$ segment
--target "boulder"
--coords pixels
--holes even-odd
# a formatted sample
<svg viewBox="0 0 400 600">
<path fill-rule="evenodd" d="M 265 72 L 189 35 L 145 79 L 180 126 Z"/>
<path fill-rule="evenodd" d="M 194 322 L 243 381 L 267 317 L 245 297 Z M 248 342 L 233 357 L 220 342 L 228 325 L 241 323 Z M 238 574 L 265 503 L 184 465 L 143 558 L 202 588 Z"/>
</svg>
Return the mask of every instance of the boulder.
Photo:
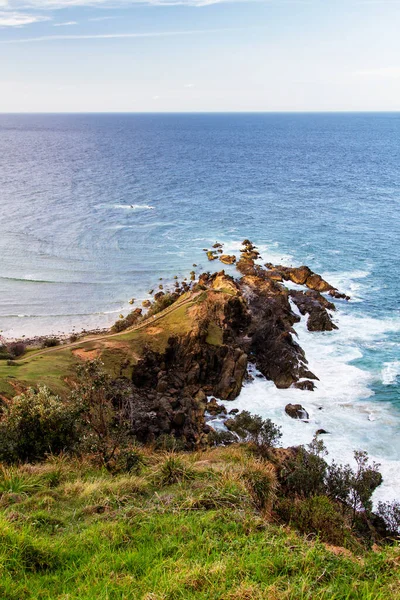
<svg viewBox="0 0 400 600">
<path fill-rule="evenodd" d="M 287 415 L 294 419 L 308 420 L 309 416 L 306 410 L 299 404 L 287 404 L 285 407 L 285 411 Z"/>
<path fill-rule="evenodd" d="M 208 403 L 207 401 L 206 410 L 207 412 L 213 416 L 216 416 L 220 414 L 226 414 L 227 411 L 225 407 L 217 402 L 216 398 L 212 397 Z"/>
<path fill-rule="evenodd" d="M 333 289 L 334 289 L 332 285 L 325 281 L 320 275 L 314 273 L 308 277 L 305 284 L 309 289 L 315 290 L 319 292 L 328 292 Z"/>
<path fill-rule="evenodd" d="M 301 390 L 313 391 L 315 388 L 315 383 L 312 381 L 308 380 L 304 380 L 304 381 L 295 382 L 293 385 L 293 387 Z"/>
<path fill-rule="evenodd" d="M 220 261 L 225 264 L 234 264 L 236 261 L 236 257 L 233 255 L 226 255 L 222 254 L 219 258 Z"/>
<path fill-rule="evenodd" d="M 151 305 L 151 301 L 147 299 L 142 302 L 142 306 L 145 308 L 149 308 Z"/>
</svg>

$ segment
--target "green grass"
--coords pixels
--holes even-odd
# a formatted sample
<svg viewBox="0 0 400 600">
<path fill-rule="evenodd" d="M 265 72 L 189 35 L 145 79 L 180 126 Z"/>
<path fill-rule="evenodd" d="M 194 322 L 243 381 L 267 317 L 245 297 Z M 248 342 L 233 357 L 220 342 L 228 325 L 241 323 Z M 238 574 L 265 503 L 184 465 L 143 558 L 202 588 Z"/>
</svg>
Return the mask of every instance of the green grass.
<svg viewBox="0 0 400 600">
<path fill-rule="evenodd" d="M 29 357 L 23 360 L 18 360 L 14 366 L 8 366 L 6 361 L 0 361 L 0 392 L 9 397 L 15 395 L 23 387 L 36 386 L 38 382 L 48 387 L 56 393 L 64 393 L 68 388 L 67 379 L 73 375 L 74 365 L 78 362 L 69 349 L 64 349 L 60 348 L 59 350 L 41 354 L 36 354 L 32 353 Z"/>
<path fill-rule="evenodd" d="M 167 456 L 145 450 L 145 466 L 139 475 L 122 474 L 113 476 L 85 462 L 56 458 L 37 466 L 26 465 L 19 468 L 19 492 L 0 492 L 0 599 L 5 600 L 59 599 L 64 600 L 115 600 L 119 599 L 168 600 L 182 599 L 221 600 L 286 599 L 339 600 L 349 599 L 379 600 L 400 598 L 399 568 L 400 554 L 398 546 L 377 552 L 365 551 L 359 557 L 348 552 L 337 553 L 317 540 L 307 539 L 286 528 L 270 522 L 268 515 L 258 512 L 246 485 L 246 473 L 254 467 L 254 460 L 241 448 L 218 449 L 196 454 Z"/>
<path fill-rule="evenodd" d="M 115 377 L 121 374 L 130 377 L 132 367 L 142 355 L 144 349 L 148 347 L 157 352 L 163 352 L 166 348 L 170 337 L 174 335 L 183 335 L 191 331 L 192 323 L 190 309 L 195 302 L 181 303 L 187 300 L 188 296 L 184 295 L 181 301 L 162 312 L 139 329 L 123 332 L 117 335 L 104 335 L 89 341 L 84 341 L 71 347 L 67 346 L 54 349 L 31 351 L 16 361 L 14 366 L 7 365 L 7 361 L 0 360 L 0 395 L 11 398 L 28 386 L 35 386 L 39 382 L 48 387 L 55 393 L 62 394 L 68 391 L 70 382 L 74 376 L 74 369 L 79 360 L 76 355 L 76 351 L 83 351 L 82 356 L 87 352 L 95 352 L 103 361 L 107 370 Z M 129 359 L 129 366 L 121 371 L 121 365 Z"/>
</svg>

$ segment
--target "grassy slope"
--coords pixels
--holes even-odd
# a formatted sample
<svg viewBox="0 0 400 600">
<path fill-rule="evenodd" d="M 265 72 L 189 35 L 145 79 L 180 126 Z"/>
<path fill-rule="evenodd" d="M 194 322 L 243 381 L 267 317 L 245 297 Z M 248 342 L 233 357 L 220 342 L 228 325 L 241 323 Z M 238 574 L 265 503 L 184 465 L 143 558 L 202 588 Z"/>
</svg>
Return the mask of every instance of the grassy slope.
<svg viewBox="0 0 400 600">
<path fill-rule="evenodd" d="M 26 386 L 34 386 L 39 383 L 46 384 L 53 392 L 62 393 L 68 390 L 68 382 L 73 376 L 74 368 L 80 358 L 99 356 L 112 375 L 117 376 L 121 374 L 121 369 L 121 364 L 128 360 L 130 365 L 122 371 L 122 374 L 129 376 L 130 372 L 129 366 L 135 364 L 146 346 L 163 353 L 167 345 L 170 336 L 187 334 L 192 329 L 193 323 L 191 309 L 204 299 L 204 295 L 191 297 L 185 294 L 178 302 L 139 326 L 117 334 L 99 335 L 77 343 L 50 349 L 30 352 L 24 357 L 16 361 L 14 366 L 8 366 L 6 361 L 0 361 L 0 394 L 10 398 Z M 213 332 L 213 344 L 217 334 Z"/>
<path fill-rule="evenodd" d="M 305 599 L 350 599 L 376 600 L 400 598 L 400 584 L 394 573 L 400 559 L 399 548 L 393 548 L 378 552 L 366 552 L 359 556 L 326 546 L 317 540 L 306 539 L 285 528 L 270 523 L 267 516 L 256 511 L 245 483 L 245 474 L 254 460 L 241 448 L 219 449 L 203 453 L 180 456 L 184 480 L 171 484 L 166 479 L 165 456 L 148 452 L 145 466 L 140 475 L 109 475 L 86 464 L 57 459 L 36 467 L 24 466 L 0 480 L 0 488 L 9 490 L 0 494 L 0 597 L 4 600 L 42 599 L 83 600 L 141 599 L 146 600 L 202 599 L 206 600 Z"/>
</svg>

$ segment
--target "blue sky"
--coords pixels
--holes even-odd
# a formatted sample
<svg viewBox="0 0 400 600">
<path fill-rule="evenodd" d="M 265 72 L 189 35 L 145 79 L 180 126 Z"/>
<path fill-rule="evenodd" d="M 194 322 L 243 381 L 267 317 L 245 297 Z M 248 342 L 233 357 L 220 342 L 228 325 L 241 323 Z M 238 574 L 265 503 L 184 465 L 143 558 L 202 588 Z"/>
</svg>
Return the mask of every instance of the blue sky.
<svg viewBox="0 0 400 600">
<path fill-rule="evenodd" d="M 0 0 L 0 112 L 161 111 L 303 111 L 400 110 L 400 0 Z"/>
</svg>

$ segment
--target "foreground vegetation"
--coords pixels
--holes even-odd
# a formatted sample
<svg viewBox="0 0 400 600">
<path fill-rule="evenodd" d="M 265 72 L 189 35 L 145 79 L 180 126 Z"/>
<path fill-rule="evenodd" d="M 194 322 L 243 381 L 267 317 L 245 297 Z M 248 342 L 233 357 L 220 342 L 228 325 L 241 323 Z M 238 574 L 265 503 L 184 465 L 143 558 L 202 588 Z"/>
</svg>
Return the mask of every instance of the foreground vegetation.
<svg viewBox="0 0 400 600">
<path fill-rule="evenodd" d="M 164 453 L 142 448 L 132 472 L 116 474 L 95 466 L 93 460 L 51 456 L 42 464 L 3 467 L 0 476 L 0 597 L 5 600 L 39 599 L 136 599 L 157 600 L 198 598 L 211 600 L 234 599 L 391 599 L 400 597 L 400 583 L 397 577 L 400 555 L 398 546 L 366 550 L 360 545 L 350 550 L 326 544 L 316 534 L 304 536 L 274 521 L 271 510 L 274 493 L 272 484 L 260 504 L 260 489 L 253 485 L 255 472 L 273 484 L 271 468 L 255 457 L 244 444 L 226 448 L 216 448 L 194 453 Z"/>
</svg>

